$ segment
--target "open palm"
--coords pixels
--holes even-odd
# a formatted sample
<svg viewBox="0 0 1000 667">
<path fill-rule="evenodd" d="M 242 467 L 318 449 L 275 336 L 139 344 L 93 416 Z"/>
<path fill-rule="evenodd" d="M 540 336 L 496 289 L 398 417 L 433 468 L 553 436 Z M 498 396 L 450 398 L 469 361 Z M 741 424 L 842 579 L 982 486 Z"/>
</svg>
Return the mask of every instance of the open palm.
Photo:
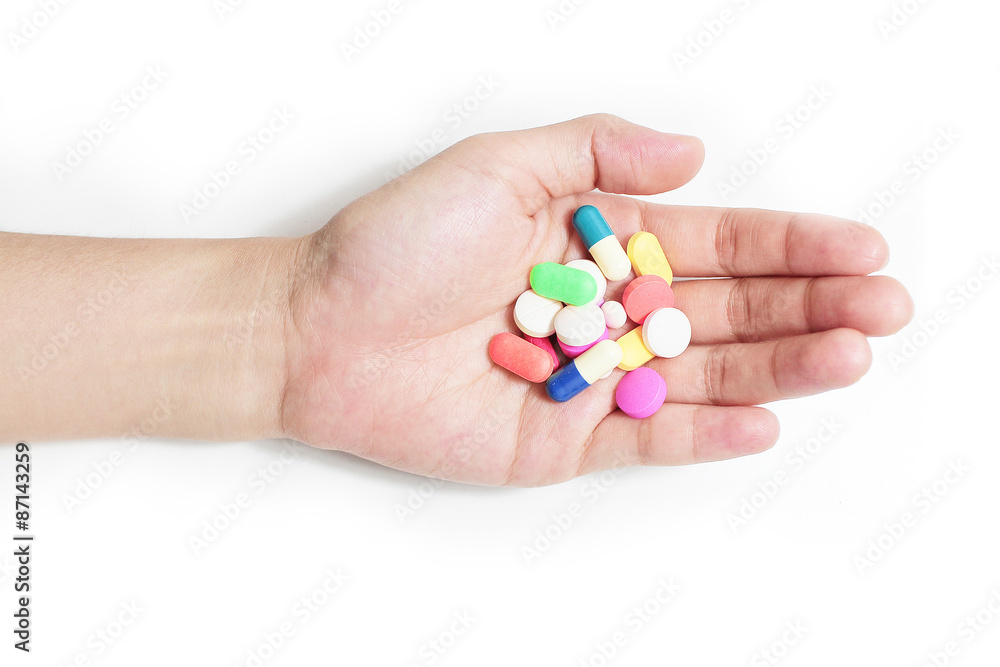
<svg viewBox="0 0 1000 667">
<path fill-rule="evenodd" d="M 883 267 L 889 254 L 883 238 L 869 226 L 823 216 L 744 210 L 654 205 L 623 196 L 655 194 L 682 186 L 700 169 L 704 148 L 696 138 L 659 133 L 610 116 L 591 116 L 544 128 L 471 137 L 347 207 L 304 243 L 292 297 L 287 338 L 288 375 L 281 416 L 288 436 L 320 447 L 340 449 L 405 471 L 480 484 L 538 485 L 559 482 L 587 472 L 624 465 L 680 464 L 728 458 L 762 451 L 773 444 L 779 431 L 774 415 L 756 404 L 816 393 L 856 382 L 868 369 L 872 357 L 865 336 L 894 333 L 912 317 L 912 303 L 904 288 L 892 278 L 866 275 Z M 552 403 L 543 389 L 493 365 L 486 351 L 491 337 L 502 331 L 514 331 L 512 304 L 527 287 L 529 270 L 537 263 L 590 257 L 569 224 L 574 210 L 585 203 L 599 207 L 623 244 L 634 231 L 647 230 L 658 236 L 677 277 L 730 277 L 732 279 L 675 281 L 676 306 L 690 317 L 693 345 L 678 358 L 650 362 L 668 383 L 667 404 L 649 420 L 634 420 L 615 409 L 614 389 L 624 373 L 618 370 L 566 404 Z M 628 280 L 609 284 L 609 298 L 618 298 Z"/>
</svg>

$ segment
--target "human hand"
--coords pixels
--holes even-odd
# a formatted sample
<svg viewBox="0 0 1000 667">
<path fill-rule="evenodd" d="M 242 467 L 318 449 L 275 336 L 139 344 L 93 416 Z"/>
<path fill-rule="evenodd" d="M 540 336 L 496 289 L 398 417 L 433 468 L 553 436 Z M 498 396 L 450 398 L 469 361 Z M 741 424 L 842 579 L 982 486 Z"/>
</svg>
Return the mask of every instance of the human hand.
<svg viewBox="0 0 1000 667">
<path fill-rule="evenodd" d="M 825 216 L 749 210 L 657 205 L 618 195 L 656 195 L 689 182 L 703 163 L 703 146 L 697 138 L 659 133 L 603 114 L 538 129 L 475 136 L 459 143 L 410 172 L 349 205 L 300 246 L 286 335 L 287 377 L 281 408 L 282 430 L 291 437 L 319 447 L 343 450 L 404 471 L 472 483 L 527 486 L 555 483 L 592 471 L 625 465 L 672 465 L 724 459 L 764 451 L 776 441 L 779 427 L 773 413 L 755 405 L 851 385 L 868 370 L 872 356 L 865 336 L 892 334 L 912 318 L 912 303 L 905 289 L 890 277 L 866 275 L 885 267 L 889 249 L 873 227 Z M 619 370 L 564 405 L 547 399 L 543 385 L 531 384 L 493 364 L 487 352 L 490 339 L 501 331 L 514 331 L 512 304 L 527 287 L 529 270 L 537 263 L 590 257 L 569 224 L 574 210 L 585 203 L 599 207 L 623 244 L 637 230 L 657 235 L 677 277 L 729 279 L 675 281 L 676 306 L 692 320 L 692 346 L 680 357 L 649 362 L 668 383 L 667 403 L 651 419 L 633 420 L 616 409 L 614 391 L 624 372 Z M 609 298 L 618 299 L 628 280 L 609 284 Z"/>
</svg>

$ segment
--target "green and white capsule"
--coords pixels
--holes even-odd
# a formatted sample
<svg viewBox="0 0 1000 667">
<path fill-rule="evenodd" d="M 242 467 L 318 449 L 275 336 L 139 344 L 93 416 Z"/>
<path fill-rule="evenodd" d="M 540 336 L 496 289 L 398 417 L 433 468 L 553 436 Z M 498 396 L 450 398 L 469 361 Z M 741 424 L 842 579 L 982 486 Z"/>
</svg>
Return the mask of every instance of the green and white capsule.
<svg viewBox="0 0 1000 667">
<path fill-rule="evenodd" d="M 609 281 L 617 281 L 625 279 L 632 270 L 631 260 L 599 210 L 595 206 L 586 205 L 577 209 L 573 217 L 573 225 L 597 264 Z"/>
</svg>

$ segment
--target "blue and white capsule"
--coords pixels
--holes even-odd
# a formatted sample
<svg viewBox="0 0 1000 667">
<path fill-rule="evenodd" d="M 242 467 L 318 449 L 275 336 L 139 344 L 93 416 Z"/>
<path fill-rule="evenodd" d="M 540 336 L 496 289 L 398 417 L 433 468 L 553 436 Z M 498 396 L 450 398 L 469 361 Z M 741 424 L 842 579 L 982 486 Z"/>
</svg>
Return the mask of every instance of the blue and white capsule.
<svg viewBox="0 0 1000 667">
<path fill-rule="evenodd" d="M 596 344 L 567 365 L 550 376 L 546 383 L 546 392 L 551 399 L 558 402 L 565 402 L 571 399 L 612 371 L 621 363 L 623 356 L 622 348 L 615 341 L 605 340 Z"/>
<path fill-rule="evenodd" d="M 595 261 L 608 280 L 615 281 L 626 279 L 632 268 L 631 262 L 625 250 L 600 212 L 595 206 L 586 205 L 577 209 L 573 217 L 573 225 Z"/>
</svg>

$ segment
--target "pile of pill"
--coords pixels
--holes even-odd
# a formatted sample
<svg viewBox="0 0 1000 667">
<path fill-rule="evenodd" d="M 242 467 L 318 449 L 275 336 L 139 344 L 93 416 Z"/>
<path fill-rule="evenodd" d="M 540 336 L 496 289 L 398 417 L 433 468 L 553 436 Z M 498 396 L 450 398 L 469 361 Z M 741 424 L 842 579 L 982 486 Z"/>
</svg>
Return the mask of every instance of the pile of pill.
<svg viewBox="0 0 1000 667">
<path fill-rule="evenodd" d="M 628 371 L 616 389 L 617 406 L 634 419 L 652 416 L 665 402 L 668 385 L 660 374 L 644 365 L 655 357 L 672 358 L 681 354 L 691 342 L 691 326 L 686 316 L 674 307 L 673 273 L 657 238 L 647 231 L 633 234 L 625 250 L 597 208 L 587 205 L 575 210 L 572 223 L 594 260 L 579 259 L 563 264 L 547 262 L 533 266 L 529 277 L 530 289 L 521 294 L 514 305 L 514 322 L 524 337 L 505 331 L 491 340 L 488 353 L 496 364 L 533 383 L 545 382 L 548 396 L 558 402 L 568 401 L 602 378 L 608 378 L 616 367 Z M 625 288 L 620 302 L 605 300 L 609 281 L 623 281 L 634 270 L 636 276 Z M 639 326 L 612 341 L 610 331 L 623 328 L 630 320 Z"/>
</svg>

